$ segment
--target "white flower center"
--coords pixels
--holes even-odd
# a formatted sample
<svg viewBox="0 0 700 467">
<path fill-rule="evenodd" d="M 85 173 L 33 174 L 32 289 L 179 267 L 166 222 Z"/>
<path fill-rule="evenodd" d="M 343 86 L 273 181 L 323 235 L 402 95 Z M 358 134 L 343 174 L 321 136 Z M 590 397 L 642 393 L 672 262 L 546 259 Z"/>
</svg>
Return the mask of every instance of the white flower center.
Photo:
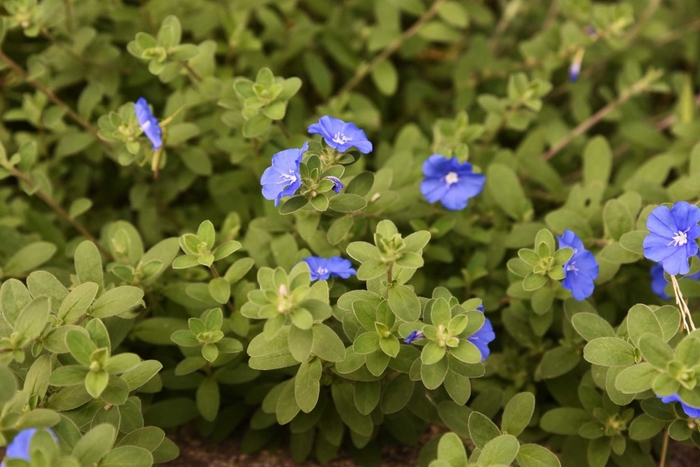
<svg viewBox="0 0 700 467">
<path fill-rule="evenodd" d="M 338 132 L 333 136 L 332 141 L 336 143 L 337 144 L 345 144 L 350 141 L 352 140 L 352 138 L 347 136 L 342 133 Z"/>
<path fill-rule="evenodd" d="M 687 232 L 691 229 L 687 229 L 684 231 L 679 231 L 672 237 L 672 241 L 668 243 L 667 247 L 668 246 L 672 246 L 671 245 L 675 247 L 679 246 L 683 246 L 687 244 L 688 243 Z"/>
<path fill-rule="evenodd" d="M 329 271 L 328 269 L 323 267 L 319 267 L 317 270 L 317 274 L 320 276 L 327 274 Z"/>
<path fill-rule="evenodd" d="M 455 172 L 450 172 L 445 176 L 445 180 L 448 185 L 449 186 L 453 184 L 458 182 L 459 180 L 458 174 Z"/>
<path fill-rule="evenodd" d="M 577 267 L 575 265 L 575 260 L 568 265 L 566 266 L 566 270 L 569 271 L 577 272 L 579 271 Z"/>
<path fill-rule="evenodd" d="M 296 182 L 297 178 L 295 173 L 293 172 L 295 171 L 290 170 L 289 174 L 281 174 L 280 177 L 280 181 L 277 183 L 290 184 Z"/>
<path fill-rule="evenodd" d="M 149 128 L 151 124 L 150 120 L 148 120 L 141 125 L 143 131 L 145 131 Z"/>
</svg>

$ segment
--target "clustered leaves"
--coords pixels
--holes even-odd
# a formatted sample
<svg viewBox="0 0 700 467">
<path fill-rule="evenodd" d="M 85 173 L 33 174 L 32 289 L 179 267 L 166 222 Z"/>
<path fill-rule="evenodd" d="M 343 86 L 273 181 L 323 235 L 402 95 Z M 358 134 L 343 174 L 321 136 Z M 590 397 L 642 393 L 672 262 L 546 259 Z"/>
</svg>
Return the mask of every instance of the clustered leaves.
<svg viewBox="0 0 700 467">
<path fill-rule="evenodd" d="M 6 0 L 0 8 L 1 117 L 0 130 L 0 438 L 8 467 L 146 467 L 175 459 L 180 451 L 167 434 L 189 424 L 216 443 L 239 432 L 244 453 L 287 445 L 295 461 L 329 462 L 343 452 L 362 465 L 381 465 L 384 445 L 421 443 L 420 467 L 589 467 L 658 465 L 668 438 L 700 447 L 700 335 L 692 323 L 700 296 L 700 260 L 695 256 L 700 193 L 700 126 L 697 109 L 698 1 L 611 2 L 582 0 L 483 2 L 460 0 L 269 0 L 148 1 Z M 441 433 L 426 442 L 431 426 Z"/>
</svg>

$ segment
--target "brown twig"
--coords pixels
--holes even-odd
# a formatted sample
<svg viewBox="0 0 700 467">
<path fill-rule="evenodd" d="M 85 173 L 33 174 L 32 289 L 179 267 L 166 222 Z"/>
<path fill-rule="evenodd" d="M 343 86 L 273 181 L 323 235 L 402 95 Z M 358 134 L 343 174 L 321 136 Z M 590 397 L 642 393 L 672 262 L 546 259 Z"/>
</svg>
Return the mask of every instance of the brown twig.
<svg viewBox="0 0 700 467">
<path fill-rule="evenodd" d="M 431 7 L 409 28 L 396 40 L 388 46 L 367 65 L 359 67 L 355 74 L 340 90 L 336 95 L 340 95 L 351 90 L 356 86 L 377 66 L 383 62 L 400 48 L 405 42 L 416 34 L 424 24 L 434 16 L 445 0 L 435 0 Z"/>
<path fill-rule="evenodd" d="M 94 243 L 101 252 L 108 258 L 113 260 L 114 258 L 111 252 L 101 245 L 98 239 L 93 236 L 80 222 L 73 218 L 45 192 L 40 189 L 37 189 L 33 192 L 58 214 L 62 217 L 80 232 L 85 238 Z M 36 185 L 31 180 L 28 176 L 13 167 L 5 166 L 4 168 L 10 172 L 10 174 L 30 187 L 30 189 L 35 189 Z"/>
<path fill-rule="evenodd" d="M 545 161 L 550 159 L 562 150 L 577 137 L 581 135 L 598 123 L 611 112 L 626 102 L 631 98 L 645 90 L 649 83 L 649 78 L 645 77 L 636 83 L 631 87 L 625 91 L 616 99 L 608 104 L 575 128 L 565 137 L 553 146 L 544 154 L 543 158 Z"/>
<path fill-rule="evenodd" d="M 54 104 L 64 109 L 71 118 L 88 132 L 108 151 L 112 149 L 110 145 L 99 137 L 97 131 L 88 121 L 84 119 L 74 111 L 63 101 L 50 90 L 37 81 L 29 77 L 25 71 L 16 63 L 11 59 L 0 49 L 0 60 L 4 61 L 11 69 L 23 79 L 47 96 Z"/>
</svg>

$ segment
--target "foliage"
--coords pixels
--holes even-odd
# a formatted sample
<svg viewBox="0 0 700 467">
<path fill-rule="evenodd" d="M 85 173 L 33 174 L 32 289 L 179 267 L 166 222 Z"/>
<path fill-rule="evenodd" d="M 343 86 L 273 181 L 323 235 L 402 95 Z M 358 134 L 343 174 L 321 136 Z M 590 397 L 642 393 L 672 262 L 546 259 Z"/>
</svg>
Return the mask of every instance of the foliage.
<svg viewBox="0 0 700 467">
<path fill-rule="evenodd" d="M 654 466 L 666 437 L 700 447 L 699 333 L 689 320 L 698 303 L 700 260 L 693 256 L 686 278 L 672 276 L 664 294 L 654 295 L 645 250 L 649 215 L 661 204 L 700 199 L 700 126 L 696 106 L 699 3 L 691 0 L 590 1 L 362 0 L 347 3 L 324 0 L 149 0 L 7 0 L 1 4 L 2 120 L 0 130 L 0 445 L 24 449 L 32 460 L 8 459 L 7 467 L 149 466 L 176 458 L 179 448 L 164 434 L 194 421 L 201 435 L 220 441 L 243 427 L 242 450 L 251 452 L 285 443 L 299 462 L 311 457 L 326 463 L 344 449 L 361 465 L 380 465 L 383 444 L 416 444 L 431 424 L 448 431 L 422 447 L 420 466 Z M 162 148 L 138 117 L 133 103 L 145 96 L 162 132 Z M 595 289 L 571 294 L 576 262 L 585 256 Z M 275 183 L 275 167 L 285 169 L 279 205 L 262 198 L 260 184 Z M 330 256 L 353 260 L 341 277 L 322 267 Z M 435 166 L 456 168 L 437 173 L 424 164 L 433 153 Z M 686 241 L 679 230 L 669 238 Z"/>
</svg>

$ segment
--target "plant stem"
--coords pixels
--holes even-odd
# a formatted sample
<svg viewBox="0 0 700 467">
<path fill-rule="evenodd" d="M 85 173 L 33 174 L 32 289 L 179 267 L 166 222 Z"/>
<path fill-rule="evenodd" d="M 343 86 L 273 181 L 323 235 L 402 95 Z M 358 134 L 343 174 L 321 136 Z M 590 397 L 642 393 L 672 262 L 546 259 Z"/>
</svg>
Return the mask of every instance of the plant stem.
<svg viewBox="0 0 700 467">
<path fill-rule="evenodd" d="M 389 266 L 387 272 L 387 280 L 386 293 L 386 297 L 385 297 L 388 301 L 389 295 L 390 283 L 391 285 L 393 278 L 393 267 L 394 263 L 390 261 Z"/>
<path fill-rule="evenodd" d="M 546 162 L 562 150 L 577 137 L 581 135 L 598 123 L 611 112 L 613 111 L 633 97 L 646 89 L 650 81 L 649 77 L 644 77 L 627 90 L 622 93 L 619 97 L 602 108 L 589 118 L 580 124 L 575 128 L 565 137 L 553 146 L 544 154 L 543 158 Z"/>
<path fill-rule="evenodd" d="M 108 258 L 113 260 L 114 258 L 110 251 L 105 248 L 80 222 L 73 218 L 45 192 L 38 188 L 34 193 L 58 214 L 62 217 L 80 232 L 85 238 L 94 243 L 101 252 Z M 24 174 L 13 167 L 6 166 L 5 169 L 9 171 L 11 175 L 25 183 L 32 189 L 36 188 L 36 186 L 27 175 Z"/>
<path fill-rule="evenodd" d="M 667 429 L 664 434 L 664 436 L 661 453 L 660 456 L 659 467 L 665 467 L 668 447 L 669 441 L 669 434 Z"/>
<path fill-rule="evenodd" d="M 430 8 L 408 29 L 396 40 L 389 45 L 367 65 L 359 67 L 355 74 L 341 89 L 336 95 L 340 95 L 351 90 L 359 84 L 375 67 L 383 62 L 400 48 L 405 42 L 416 34 L 424 24 L 434 16 L 445 0 L 435 0 Z"/>
<path fill-rule="evenodd" d="M 183 61 L 181 62 L 183 66 L 193 79 L 198 82 L 202 82 L 203 78 L 186 62 L 188 61 Z"/>
<path fill-rule="evenodd" d="M 94 137 L 108 152 L 112 149 L 110 145 L 99 137 L 97 131 L 88 121 L 84 119 L 74 111 L 52 91 L 28 76 L 26 72 L 16 63 L 11 59 L 0 49 L 0 59 L 6 63 L 12 70 L 22 78 L 48 97 L 53 103 L 65 110 L 68 115 Z"/>
<path fill-rule="evenodd" d="M 685 301 L 676 278 L 675 275 L 670 275 L 674 291 L 675 300 L 681 314 L 683 321 L 683 326 L 687 331 L 689 333 L 696 330 L 694 323 L 692 319 L 691 313 Z"/>
</svg>

